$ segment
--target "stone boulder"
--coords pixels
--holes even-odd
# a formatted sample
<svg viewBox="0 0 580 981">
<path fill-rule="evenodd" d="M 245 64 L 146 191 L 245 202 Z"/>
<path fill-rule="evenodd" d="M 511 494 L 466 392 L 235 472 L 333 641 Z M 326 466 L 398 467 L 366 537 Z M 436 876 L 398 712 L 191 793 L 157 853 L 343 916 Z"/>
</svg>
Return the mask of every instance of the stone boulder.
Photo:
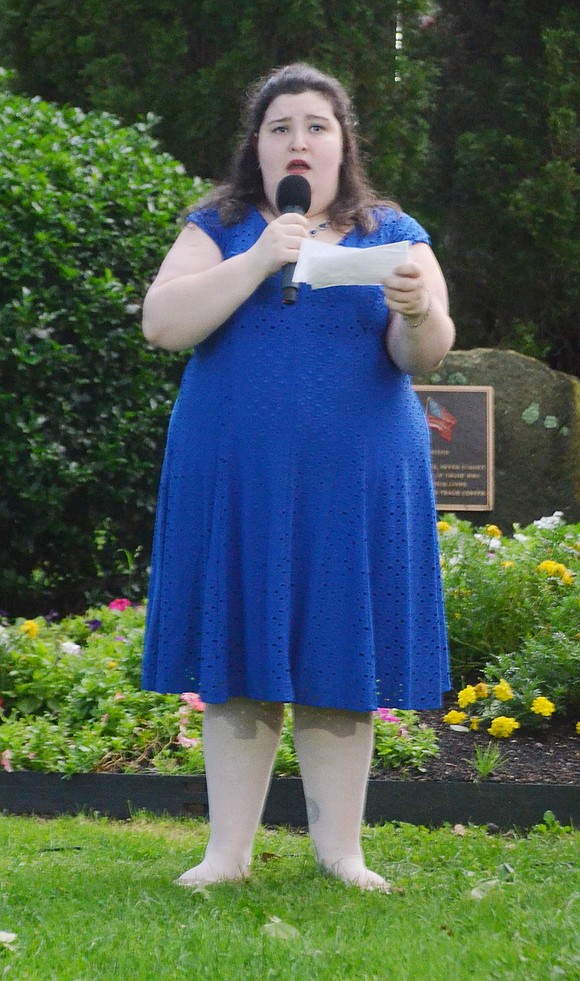
<svg viewBox="0 0 580 981">
<path fill-rule="evenodd" d="M 580 379 L 551 369 L 539 361 L 509 350 L 475 349 L 466 351 L 452 351 L 430 375 L 413 378 L 416 384 L 488 385 L 494 388 L 495 449 L 495 504 L 493 512 L 457 512 L 459 516 L 479 525 L 494 522 L 508 534 L 515 522 L 524 525 L 559 510 L 567 522 L 580 522 Z"/>
</svg>

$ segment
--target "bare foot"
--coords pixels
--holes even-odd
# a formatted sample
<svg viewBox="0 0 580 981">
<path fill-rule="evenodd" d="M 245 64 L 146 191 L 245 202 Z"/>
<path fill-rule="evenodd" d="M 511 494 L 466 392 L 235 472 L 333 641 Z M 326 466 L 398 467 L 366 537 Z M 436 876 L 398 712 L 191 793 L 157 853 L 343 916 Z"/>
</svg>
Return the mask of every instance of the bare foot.
<svg viewBox="0 0 580 981">
<path fill-rule="evenodd" d="M 242 867 L 238 864 L 213 858 L 215 859 L 205 859 L 198 865 L 188 870 L 175 880 L 176 884 L 187 887 L 201 887 L 226 881 L 237 881 L 249 877 L 249 866 Z"/>
<path fill-rule="evenodd" d="M 389 893 L 393 890 L 391 884 L 380 875 L 368 869 L 360 859 L 355 857 L 340 859 L 330 865 L 322 864 L 325 871 L 331 875 L 340 879 L 347 884 L 355 886 L 362 890 L 374 890 Z"/>
</svg>

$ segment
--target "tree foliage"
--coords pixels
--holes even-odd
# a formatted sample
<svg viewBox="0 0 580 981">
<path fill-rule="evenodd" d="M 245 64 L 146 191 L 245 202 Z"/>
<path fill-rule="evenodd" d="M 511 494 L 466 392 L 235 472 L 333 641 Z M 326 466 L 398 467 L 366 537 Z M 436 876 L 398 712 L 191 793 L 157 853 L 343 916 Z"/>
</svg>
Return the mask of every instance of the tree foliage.
<svg viewBox="0 0 580 981">
<path fill-rule="evenodd" d="M 183 358 L 163 356 L 144 345 L 139 323 L 141 298 L 177 228 L 177 212 L 200 193 L 201 183 L 185 176 L 182 165 L 158 151 L 145 123 L 124 129 L 112 116 L 62 108 L 0 92 L 0 314 L 3 343 L 0 352 L 0 412 L 2 416 L 0 518 L 0 606 L 12 613 L 43 610 L 48 599 L 63 612 L 89 600 L 95 583 L 100 597 L 116 590 L 140 546 L 149 546 L 163 434 Z"/>
<path fill-rule="evenodd" d="M 111 5 L 89 0 L 0 0 L 0 62 L 16 68 L 19 92 L 111 112 L 130 122 L 151 111 L 159 117 L 158 134 L 164 147 L 194 174 L 217 180 L 224 176 L 234 142 L 243 92 L 258 75 L 289 61 L 304 59 L 339 75 L 353 93 L 372 179 L 379 190 L 396 199 L 429 225 L 450 283 L 460 345 L 504 346 L 547 359 L 552 365 L 577 374 L 580 367 L 573 326 L 578 304 L 572 270 L 578 266 L 578 231 L 576 214 L 579 16 L 572 0 L 438 0 L 290 0 L 279 6 L 260 0 L 239 0 L 234 4 L 216 0 L 129 0 Z"/>
<path fill-rule="evenodd" d="M 450 284 L 462 345 L 505 346 L 548 360 L 553 366 L 577 374 L 580 370 L 576 323 L 578 306 L 577 271 L 579 265 L 577 144 L 580 74 L 579 43 L 580 15 L 573 4 L 543 0 L 530 5 L 518 0 L 442 0 L 430 52 L 441 68 L 438 94 L 430 126 L 433 153 L 432 212 L 437 218 L 442 257 Z"/>
<path fill-rule="evenodd" d="M 373 177 L 385 193 L 406 199 L 420 184 L 427 143 L 424 113 L 430 97 L 431 68 L 425 63 L 405 56 L 394 47 L 397 18 L 409 41 L 417 29 L 418 18 L 428 5 L 428 0 L 292 0 L 280 5 L 263 0 L 239 0 L 234 4 L 216 0 L 128 0 L 114 4 L 77 0 L 0 0 L 0 61 L 18 70 L 19 91 L 57 101 L 111 112 L 128 122 L 151 110 L 160 118 L 158 133 L 165 147 L 185 165 L 190 173 L 215 180 L 224 177 L 235 138 L 243 94 L 249 85 L 274 66 L 305 59 L 340 76 L 354 94 L 372 165 Z"/>
</svg>

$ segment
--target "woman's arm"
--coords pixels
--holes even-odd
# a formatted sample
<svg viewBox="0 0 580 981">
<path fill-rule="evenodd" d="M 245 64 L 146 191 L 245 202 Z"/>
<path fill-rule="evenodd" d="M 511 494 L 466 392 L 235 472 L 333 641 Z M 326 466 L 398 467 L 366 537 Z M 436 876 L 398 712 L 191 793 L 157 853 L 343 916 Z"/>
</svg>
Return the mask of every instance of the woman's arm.
<svg viewBox="0 0 580 981">
<path fill-rule="evenodd" d="M 246 252 L 225 260 L 215 242 L 195 224 L 189 224 L 183 229 L 167 255 L 155 280 L 146 295 L 143 308 L 143 330 L 145 337 L 152 345 L 171 351 L 185 350 L 199 343 L 225 322 L 267 277 L 278 271 L 285 263 L 297 262 L 300 244 L 306 234 L 307 222 L 303 216 L 296 214 L 284 214 L 269 224 L 255 244 Z"/>
<path fill-rule="evenodd" d="M 391 276 L 385 279 L 385 300 L 392 313 L 387 330 L 386 339 L 387 349 L 392 359 L 401 370 L 410 374 L 419 374 L 432 370 L 451 349 L 455 336 L 454 326 L 448 312 L 448 298 L 446 284 L 439 265 L 430 247 L 422 242 L 412 246 L 412 261 L 398 267 Z"/>
</svg>

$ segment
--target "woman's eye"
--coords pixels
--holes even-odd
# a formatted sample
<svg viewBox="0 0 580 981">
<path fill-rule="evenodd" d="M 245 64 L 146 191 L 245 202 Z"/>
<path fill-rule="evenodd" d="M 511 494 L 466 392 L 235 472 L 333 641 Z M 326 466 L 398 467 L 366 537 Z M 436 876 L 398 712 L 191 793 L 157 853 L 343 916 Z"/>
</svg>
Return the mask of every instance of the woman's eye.
<svg viewBox="0 0 580 981">
<path fill-rule="evenodd" d="M 312 131 L 316 132 L 320 132 L 324 130 L 324 127 L 320 124 L 312 124 L 310 128 L 311 128 Z"/>
<path fill-rule="evenodd" d="M 276 126 L 273 130 L 274 133 L 284 133 L 287 131 L 287 127 L 283 125 L 278 125 L 280 126 Z"/>
</svg>

